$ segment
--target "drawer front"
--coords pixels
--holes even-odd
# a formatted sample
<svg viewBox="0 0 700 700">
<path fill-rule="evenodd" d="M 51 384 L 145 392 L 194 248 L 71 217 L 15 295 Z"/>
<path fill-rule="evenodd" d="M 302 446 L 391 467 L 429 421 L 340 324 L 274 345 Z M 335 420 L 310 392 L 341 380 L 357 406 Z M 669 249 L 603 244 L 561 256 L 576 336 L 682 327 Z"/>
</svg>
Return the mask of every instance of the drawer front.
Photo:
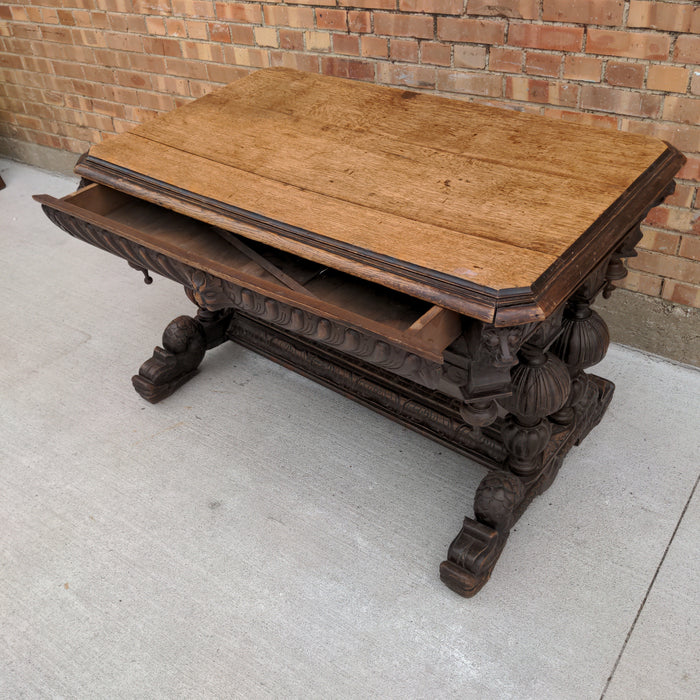
<svg viewBox="0 0 700 700">
<path fill-rule="evenodd" d="M 225 305 L 241 308 L 236 290 L 243 290 L 355 333 L 348 335 L 347 344 L 352 345 L 357 332 L 437 363 L 442 362 L 442 351 L 461 334 L 461 319 L 457 313 L 249 240 L 101 185 L 92 184 L 62 199 L 41 195 L 35 196 L 53 222 L 73 235 L 124 258 L 133 266 L 158 272 L 192 289 L 203 306 Z"/>
</svg>

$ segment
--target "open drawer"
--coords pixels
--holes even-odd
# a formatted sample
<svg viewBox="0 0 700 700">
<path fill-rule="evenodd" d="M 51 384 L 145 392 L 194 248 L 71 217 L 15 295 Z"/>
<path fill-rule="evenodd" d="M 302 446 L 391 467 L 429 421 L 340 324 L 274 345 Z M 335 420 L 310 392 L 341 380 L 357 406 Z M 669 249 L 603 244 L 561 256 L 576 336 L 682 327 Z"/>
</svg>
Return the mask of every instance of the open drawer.
<svg viewBox="0 0 700 700">
<path fill-rule="evenodd" d="M 458 337 L 461 331 L 460 317 L 457 313 L 415 298 L 248 239 L 99 184 L 91 184 L 61 199 L 39 194 L 34 198 L 45 207 L 62 212 L 195 268 L 322 317 L 342 322 L 348 326 L 381 338 L 428 359 L 442 361 L 442 351 Z"/>
</svg>

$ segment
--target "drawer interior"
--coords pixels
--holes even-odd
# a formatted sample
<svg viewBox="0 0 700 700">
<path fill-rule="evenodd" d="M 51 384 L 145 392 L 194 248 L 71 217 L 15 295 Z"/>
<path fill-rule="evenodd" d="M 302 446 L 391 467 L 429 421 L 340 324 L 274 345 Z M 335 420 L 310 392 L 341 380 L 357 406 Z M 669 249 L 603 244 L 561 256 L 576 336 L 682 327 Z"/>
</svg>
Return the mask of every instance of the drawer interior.
<svg viewBox="0 0 700 700">
<path fill-rule="evenodd" d="M 349 325 L 386 338 L 421 355 L 440 360 L 442 351 L 462 332 L 460 318 L 457 313 L 280 250 L 265 244 L 251 240 L 99 184 L 92 184 L 60 200 L 105 219 L 104 227 L 148 247 L 174 256 L 182 261 L 244 286 L 248 285 L 273 297 L 322 315 L 344 321 Z"/>
</svg>

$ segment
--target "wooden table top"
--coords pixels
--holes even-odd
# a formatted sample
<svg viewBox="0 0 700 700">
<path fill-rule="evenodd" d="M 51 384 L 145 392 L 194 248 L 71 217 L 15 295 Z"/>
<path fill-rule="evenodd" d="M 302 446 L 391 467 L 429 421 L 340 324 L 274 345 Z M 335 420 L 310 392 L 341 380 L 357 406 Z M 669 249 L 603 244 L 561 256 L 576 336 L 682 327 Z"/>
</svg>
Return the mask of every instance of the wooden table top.
<svg viewBox="0 0 700 700">
<path fill-rule="evenodd" d="M 665 142 L 647 137 L 599 129 L 423 94 L 284 69 L 262 70 L 176 110 L 93 147 L 75 169 L 81 175 L 357 275 L 501 325 L 544 318 L 618 242 L 635 218 L 666 186 L 682 162 L 682 156 Z"/>
</svg>

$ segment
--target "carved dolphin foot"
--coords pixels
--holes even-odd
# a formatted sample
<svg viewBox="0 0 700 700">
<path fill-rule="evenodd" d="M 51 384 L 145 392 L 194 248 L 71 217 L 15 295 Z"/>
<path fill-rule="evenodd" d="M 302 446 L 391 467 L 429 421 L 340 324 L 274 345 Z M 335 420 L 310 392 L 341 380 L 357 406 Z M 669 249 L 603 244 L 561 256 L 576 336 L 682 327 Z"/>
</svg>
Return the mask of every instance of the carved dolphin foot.
<svg viewBox="0 0 700 700">
<path fill-rule="evenodd" d="M 518 507 L 525 497 L 526 490 L 520 478 L 513 474 L 501 470 L 488 473 L 481 482 L 476 492 L 474 505 L 475 519 L 466 516 L 461 530 L 448 549 L 448 558 L 440 566 L 440 579 L 452 590 L 465 597 L 472 597 L 486 584 L 507 540 L 510 530 L 515 520 Z"/>
<path fill-rule="evenodd" d="M 225 333 L 232 317 L 232 312 L 225 310 L 213 312 L 201 309 L 195 317 L 181 316 L 173 320 L 165 329 L 162 340 L 163 347 L 156 347 L 151 358 L 142 364 L 137 375 L 131 378 L 133 385 L 138 394 L 153 404 L 169 396 L 177 389 L 194 376 L 207 350 L 225 341 Z"/>
</svg>

